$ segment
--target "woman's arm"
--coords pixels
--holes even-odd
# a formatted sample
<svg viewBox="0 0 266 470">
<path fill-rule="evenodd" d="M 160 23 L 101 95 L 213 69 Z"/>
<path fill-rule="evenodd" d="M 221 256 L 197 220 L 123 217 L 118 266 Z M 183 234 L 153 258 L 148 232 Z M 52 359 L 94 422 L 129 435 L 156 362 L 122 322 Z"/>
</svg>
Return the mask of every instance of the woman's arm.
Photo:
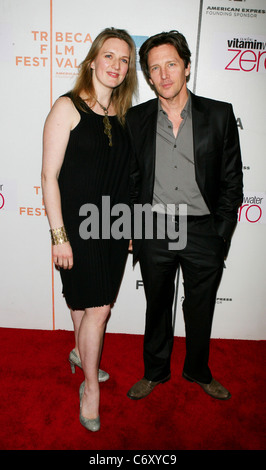
<svg viewBox="0 0 266 470">
<path fill-rule="evenodd" d="M 60 228 L 64 226 L 61 207 L 61 202 L 58 179 L 69 138 L 70 132 L 77 124 L 80 118 L 70 99 L 66 97 L 61 97 L 56 101 L 49 114 L 45 123 L 43 135 L 43 159 L 41 179 L 42 179 L 42 188 L 45 206 L 49 223 L 51 230 Z M 69 241 L 58 244 L 52 246 L 52 252 L 53 260 L 56 266 L 66 269 L 71 269 L 73 265 L 73 256 L 71 247 Z"/>
</svg>

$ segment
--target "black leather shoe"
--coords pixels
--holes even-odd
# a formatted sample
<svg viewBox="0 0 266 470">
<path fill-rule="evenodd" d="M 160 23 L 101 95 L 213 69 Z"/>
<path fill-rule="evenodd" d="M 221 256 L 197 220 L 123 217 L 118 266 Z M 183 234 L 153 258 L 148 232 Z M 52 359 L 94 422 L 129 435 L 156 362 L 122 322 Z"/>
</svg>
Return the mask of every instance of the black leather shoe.
<svg viewBox="0 0 266 470">
<path fill-rule="evenodd" d="M 216 399 L 223 400 L 227 400 L 231 398 L 231 395 L 229 391 L 213 378 L 210 384 L 206 384 L 199 382 L 188 376 L 184 371 L 182 375 L 187 381 L 195 383 L 199 385 L 200 385 L 205 392 L 212 397 Z"/>
<path fill-rule="evenodd" d="M 170 373 L 168 376 L 163 379 L 159 381 L 149 381 L 144 376 L 141 380 L 134 384 L 128 392 L 127 395 L 130 399 L 134 400 L 138 400 L 143 398 L 150 394 L 155 387 L 159 384 L 160 384 L 164 383 L 170 379 L 171 375 Z"/>
</svg>

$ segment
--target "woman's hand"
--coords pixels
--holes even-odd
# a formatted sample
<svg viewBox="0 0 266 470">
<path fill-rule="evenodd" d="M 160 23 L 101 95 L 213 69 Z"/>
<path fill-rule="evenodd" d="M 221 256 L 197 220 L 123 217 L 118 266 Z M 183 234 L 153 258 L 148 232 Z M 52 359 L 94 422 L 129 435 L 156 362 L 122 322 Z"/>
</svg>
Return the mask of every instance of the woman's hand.
<svg viewBox="0 0 266 470">
<path fill-rule="evenodd" d="M 73 266 L 73 255 L 71 246 L 69 242 L 65 242 L 65 243 L 52 246 L 52 253 L 53 261 L 56 267 L 56 268 L 71 269 Z"/>
</svg>

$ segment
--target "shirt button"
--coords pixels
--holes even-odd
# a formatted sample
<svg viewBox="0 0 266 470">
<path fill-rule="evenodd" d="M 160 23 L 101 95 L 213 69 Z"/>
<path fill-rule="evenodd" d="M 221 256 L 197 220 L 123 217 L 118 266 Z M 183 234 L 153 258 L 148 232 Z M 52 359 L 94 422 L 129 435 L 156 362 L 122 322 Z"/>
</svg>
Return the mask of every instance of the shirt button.
<svg viewBox="0 0 266 470">
<path fill-rule="evenodd" d="M 178 190 L 178 187 L 175 187 L 175 190 Z"/>
<path fill-rule="evenodd" d="M 175 148 L 178 146 L 175 144 L 174 147 Z"/>
</svg>

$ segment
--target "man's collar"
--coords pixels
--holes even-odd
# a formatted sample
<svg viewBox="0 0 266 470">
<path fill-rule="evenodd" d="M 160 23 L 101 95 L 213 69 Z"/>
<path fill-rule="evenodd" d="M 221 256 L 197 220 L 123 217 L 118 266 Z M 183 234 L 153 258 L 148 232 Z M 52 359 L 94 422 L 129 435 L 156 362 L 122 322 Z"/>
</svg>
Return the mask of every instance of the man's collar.
<svg viewBox="0 0 266 470">
<path fill-rule="evenodd" d="M 189 89 L 187 89 L 188 93 L 188 98 L 184 107 L 180 114 L 182 119 L 184 119 L 187 115 L 191 115 L 191 94 Z M 163 112 L 161 113 L 167 114 L 164 110 L 161 103 L 160 98 L 158 98 L 158 112 Z"/>
</svg>

